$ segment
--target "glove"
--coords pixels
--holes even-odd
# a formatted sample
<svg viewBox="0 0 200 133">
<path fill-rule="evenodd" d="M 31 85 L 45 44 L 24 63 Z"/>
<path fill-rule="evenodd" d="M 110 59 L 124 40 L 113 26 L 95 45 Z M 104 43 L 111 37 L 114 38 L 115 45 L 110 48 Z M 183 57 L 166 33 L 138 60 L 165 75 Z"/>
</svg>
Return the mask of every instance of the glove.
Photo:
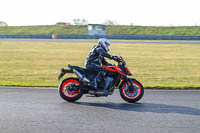
<svg viewBox="0 0 200 133">
<path fill-rule="evenodd" d="M 118 62 L 120 59 L 118 56 L 112 56 L 112 59 Z"/>
</svg>

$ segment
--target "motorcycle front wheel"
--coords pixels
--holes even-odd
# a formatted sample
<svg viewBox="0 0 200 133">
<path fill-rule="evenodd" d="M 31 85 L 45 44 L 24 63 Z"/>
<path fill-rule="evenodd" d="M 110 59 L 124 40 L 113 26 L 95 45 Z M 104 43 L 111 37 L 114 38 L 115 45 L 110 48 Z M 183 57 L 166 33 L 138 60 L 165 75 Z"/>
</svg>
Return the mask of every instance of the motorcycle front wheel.
<svg viewBox="0 0 200 133">
<path fill-rule="evenodd" d="M 139 81 L 132 79 L 133 89 L 133 91 L 130 91 L 130 83 L 128 82 L 122 82 L 119 88 L 120 94 L 123 100 L 124 100 L 130 103 L 134 103 L 140 100 L 143 96 L 144 92 L 144 88 L 143 86 Z"/>
</svg>

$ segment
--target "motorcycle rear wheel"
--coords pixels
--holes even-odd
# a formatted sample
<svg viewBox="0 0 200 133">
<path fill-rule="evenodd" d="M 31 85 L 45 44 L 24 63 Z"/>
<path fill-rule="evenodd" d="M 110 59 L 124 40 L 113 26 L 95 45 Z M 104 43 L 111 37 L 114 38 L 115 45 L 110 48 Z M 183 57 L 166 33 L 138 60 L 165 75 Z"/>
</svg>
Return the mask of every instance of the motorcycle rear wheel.
<svg viewBox="0 0 200 133">
<path fill-rule="evenodd" d="M 83 94 L 82 93 L 80 90 L 76 90 L 75 87 L 75 86 L 80 85 L 80 83 L 78 79 L 74 78 L 66 78 L 68 79 L 64 79 L 60 84 L 58 88 L 59 93 L 62 99 L 63 99 L 69 102 L 73 102 L 81 98 Z"/>
</svg>

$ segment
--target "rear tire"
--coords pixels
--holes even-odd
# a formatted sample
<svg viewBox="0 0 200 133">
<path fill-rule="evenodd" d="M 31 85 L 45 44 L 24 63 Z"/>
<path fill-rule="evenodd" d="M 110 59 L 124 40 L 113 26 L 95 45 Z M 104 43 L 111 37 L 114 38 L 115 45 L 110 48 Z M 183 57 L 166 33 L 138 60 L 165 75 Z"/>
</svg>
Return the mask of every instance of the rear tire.
<svg viewBox="0 0 200 133">
<path fill-rule="evenodd" d="M 60 84 L 58 88 L 59 93 L 61 97 L 62 98 L 67 101 L 69 102 L 73 102 L 81 98 L 83 94 L 82 93 L 80 90 L 76 90 L 72 88 L 78 85 L 80 85 L 80 83 L 78 79 L 74 78 L 66 78 L 68 79 L 64 79 Z"/>
<path fill-rule="evenodd" d="M 132 79 L 132 82 L 135 87 L 137 87 L 137 91 L 133 92 L 131 92 L 127 91 L 128 87 L 127 89 L 128 85 L 128 82 L 122 82 L 119 89 L 121 97 L 122 97 L 122 99 L 130 103 L 134 103 L 140 100 L 143 96 L 144 92 L 144 88 L 142 84 L 138 81 L 134 79 Z"/>
</svg>

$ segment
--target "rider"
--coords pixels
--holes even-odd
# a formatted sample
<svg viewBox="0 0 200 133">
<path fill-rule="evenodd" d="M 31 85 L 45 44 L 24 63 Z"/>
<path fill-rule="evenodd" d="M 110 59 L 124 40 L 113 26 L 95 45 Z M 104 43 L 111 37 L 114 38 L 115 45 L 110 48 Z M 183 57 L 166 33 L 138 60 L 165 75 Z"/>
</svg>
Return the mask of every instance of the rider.
<svg viewBox="0 0 200 133">
<path fill-rule="evenodd" d="M 97 76 L 94 79 L 91 83 L 90 86 L 94 88 L 96 91 L 98 87 L 98 82 L 101 78 L 103 73 L 105 73 L 106 69 L 100 66 L 102 65 L 106 65 L 110 64 L 104 59 L 104 57 L 115 60 L 115 61 L 119 60 L 119 57 L 117 56 L 113 56 L 107 53 L 109 51 L 110 47 L 110 43 L 107 39 L 103 38 L 100 38 L 98 41 L 98 45 L 95 45 L 91 50 L 86 60 L 85 66 L 86 64 L 86 69 L 90 70 L 88 71 L 98 72 Z"/>
</svg>

